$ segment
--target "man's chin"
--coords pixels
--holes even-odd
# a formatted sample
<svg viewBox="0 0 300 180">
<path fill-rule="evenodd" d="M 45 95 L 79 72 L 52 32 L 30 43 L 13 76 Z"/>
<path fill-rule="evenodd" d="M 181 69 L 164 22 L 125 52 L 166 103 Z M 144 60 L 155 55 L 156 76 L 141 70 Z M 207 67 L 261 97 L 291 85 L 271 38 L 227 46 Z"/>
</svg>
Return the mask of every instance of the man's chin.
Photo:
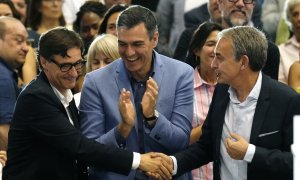
<svg viewBox="0 0 300 180">
<path fill-rule="evenodd" d="M 231 21 L 230 21 L 233 26 L 244 26 L 248 24 L 248 21 L 246 19 L 238 18 L 234 18 L 236 19 L 231 19 Z"/>
</svg>

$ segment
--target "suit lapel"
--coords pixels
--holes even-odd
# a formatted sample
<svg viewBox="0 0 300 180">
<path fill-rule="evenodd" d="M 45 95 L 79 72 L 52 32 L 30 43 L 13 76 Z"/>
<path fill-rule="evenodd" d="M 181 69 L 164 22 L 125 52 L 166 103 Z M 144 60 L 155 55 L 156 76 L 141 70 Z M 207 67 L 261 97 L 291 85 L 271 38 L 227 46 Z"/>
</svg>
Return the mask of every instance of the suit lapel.
<svg viewBox="0 0 300 180">
<path fill-rule="evenodd" d="M 226 111 L 229 101 L 228 86 L 221 86 L 226 89 L 220 91 L 219 96 L 222 97 L 217 99 L 218 102 L 214 104 L 216 104 L 215 111 L 219 111 L 215 113 L 215 120 L 212 122 L 216 122 L 211 126 L 214 126 L 213 130 L 214 129 L 216 129 L 216 137 L 212 137 L 216 139 L 216 146 L 215 144 L 217 155 L 221 154 L 220 153 L 220 147 L 221 137 L 223 129 L 223 125 L 225 121 L 225 115 Z"/>
<path fill-rule="evenodd" d="M 256 144 L 258 136 L 265 118 L 270 102 L 270 91 L 269 78 L 264 75 L 262 75 L 262 82 L 260 94 L 259 96 L 255 110 L 255 113 L 253 119 L 251 134 L 250 139 L 250 143 L 252 144 Z"/>
<path fill-rule="evenodd" d="M 163 60 L 162 62 L 161 56 L 154 51 L 153 50 L 155 57 L 155 61 L 154 65 L 155 65 L 154 69 L 155 73 L 153 78 L 156 82 L 159 88 L 160 88 L 160 86 L 162 82 L 163 77 L 165 70 L 163 67 L 164 67 L 163 64 Z"/>
<path fill-rule="evenodd" d="M 79 128 L 78 112 L 77 108 L 75 104 L 74 97 L 73 99 L 69 104 L 68 110 L 69 108 L 71 118 L 75 127 L 78 128 Z"/>
</svg>

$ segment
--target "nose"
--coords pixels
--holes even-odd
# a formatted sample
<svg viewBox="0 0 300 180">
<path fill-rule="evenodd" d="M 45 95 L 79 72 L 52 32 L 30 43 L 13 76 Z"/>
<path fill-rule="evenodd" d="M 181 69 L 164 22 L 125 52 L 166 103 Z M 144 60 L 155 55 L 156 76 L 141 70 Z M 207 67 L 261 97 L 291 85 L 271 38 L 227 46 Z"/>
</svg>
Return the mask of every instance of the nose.
<svg viewBox="0 0 300 180">
<path fill-rule="evenodd" d="M 135 52 L 131 45 L 128 45 L 127 49 L 126 50 L 126 56 L 128 57 L 132 57 L 135 53 Z"/>
<path fill-rule="evenodd" d="M 106 63 L 104 61 L 100 61 L 99 69 L 100 68 L 102 68 L 106 66 Z"/>
<path fill-rule="evenodd" d="M 213 69 L 217 69 L 218 65 L 216 60 L 216 56 L 215 56 L 211 63 L 211 68 Z"/>
<path fill-rule="evenodd" d="M 234 4 L 239 8 L 241 8 L 245 6 L 244 1 L 245 0 L 239 0 Z"/>
<path fill-rule="evenodd" d="M 81 71 L 76 70 L 76 69 L 73 65 L 72 68 L 68 71 L 68 75 L 69 74 L 72 76 L 77 78 L 80 72 Z"/>
</svg>

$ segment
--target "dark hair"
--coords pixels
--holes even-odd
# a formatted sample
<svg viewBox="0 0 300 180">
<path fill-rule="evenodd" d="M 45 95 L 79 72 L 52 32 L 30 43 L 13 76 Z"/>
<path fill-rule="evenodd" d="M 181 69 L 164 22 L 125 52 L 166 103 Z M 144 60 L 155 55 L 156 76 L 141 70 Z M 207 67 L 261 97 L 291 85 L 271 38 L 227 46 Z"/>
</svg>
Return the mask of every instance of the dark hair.
<svg viewBox="0 0 300 180">
<path fill-rule="evenodd" d="M 200 24 L 196 30 L 194 32 L 191 41 L 190 41 L 188 54 L 186 58 L 186 62 L 192 66 L 194 68 L 198 65 L 201 63 L 198 61 L 196 61 L 196 55 L 193 53 L 197 50 L 201 49 L 204 45 L 207 39 L 211 32 L 216 31 L 222 31 L 223 28 L 218 24 L 213 22 L 205 22 L 201 24 Z"/>
<path fill-rule="evenodd" d="M 40 63 L 40 56 L 42 56 L 47 60 L 49 61 L 54 55 L 60 55 L 63 57 L 68 57 L 67 51 L 72 48 L 79 48 L 83 54 L 84 50 L 84 45 L 79 35 L 75 32 L 67 29 L 68 28 L 62 27 L 58 27 L 50 30 L 42 34 L 39 41 L 38 48 L 37 58 L 39 62 L 41 69 L 42 67 Z"/>
<path fill-rule="evenodd" d="M 28 7 L 26 19 L 25 21 L 26 27 L 28 27 L 35 31 L 37 30 L 39 25 L 40 25 L 41 21 L 42 15 L 40 11 L 37 10 L 40 9 L 41 5 L 43 0 L 31 0 Z M 65 26 L 66 24 L 63 13 L 59 19 L 59 25 L 61 26 Z"/>
<path fill-rule="evenodd" d="M 21 15 L 20 14 L 16 9 L 14 5 L 11 0 L 0 0 L 0 4 L 4 4 L 8 5 L 12 12 L 13 17 L 19 20 L 21 19 Z"/>
<path fill-rule="evenodd" d="M 127 8 L 128 8 L 128 5 L 122 4 L 117 4 L 113 5 L 111 8 L 110 7 L 104 15 L 102 22 L 100 26 L 98 34 L 101 34 L 106 33 L 107 26 L 108 20 L 112 14 L 113 14 L 117 12 L 121 12 Z"/>
<path fill-rule="evenodd" d="M 105 6 L 101 3 L 97 1 L 87 1 L 81 6 L 79 11 L 78 11 L 76 15 L 76 19 L 73 24 L 73 30 L 78 33 L 79 33 L 80 29 L 80 26 L 81 20 L 85 13 L 90 12 L 92 12 L 96 14 L 100 17 L 103 17 L 106 11 L 106 6 Z"/>
<path fill-rule="evenodd" d="M 155 17 L 151 10 L 148 10 L 150 9 L 138 5 L 134 5 L 129 7 L 120 14 L 117 21 L 117 29 L 119 28 L 123 28 L 130 29 L 136 26 L 141 23 L 145 23 L 144 24 L 148 32 L 149 37 L 150 39 L 153 38 L 154 32 L 158 30 L 157 26 L 157 22 Z"/>
</svg>

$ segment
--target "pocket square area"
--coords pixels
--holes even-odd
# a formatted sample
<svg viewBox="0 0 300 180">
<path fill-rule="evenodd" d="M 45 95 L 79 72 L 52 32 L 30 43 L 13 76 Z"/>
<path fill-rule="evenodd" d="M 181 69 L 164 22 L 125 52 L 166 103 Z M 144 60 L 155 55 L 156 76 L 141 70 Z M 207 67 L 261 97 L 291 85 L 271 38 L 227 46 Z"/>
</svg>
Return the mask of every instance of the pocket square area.
<svg viewBox="0 0 300 180">
<path fill-rule="evenodd" d="M 262 137 L 274 134 L 279 132 L 279 130 L 276 131 L 268 132 L 267 133 L 259 134 L 258 137 Z"/>
</svg>

